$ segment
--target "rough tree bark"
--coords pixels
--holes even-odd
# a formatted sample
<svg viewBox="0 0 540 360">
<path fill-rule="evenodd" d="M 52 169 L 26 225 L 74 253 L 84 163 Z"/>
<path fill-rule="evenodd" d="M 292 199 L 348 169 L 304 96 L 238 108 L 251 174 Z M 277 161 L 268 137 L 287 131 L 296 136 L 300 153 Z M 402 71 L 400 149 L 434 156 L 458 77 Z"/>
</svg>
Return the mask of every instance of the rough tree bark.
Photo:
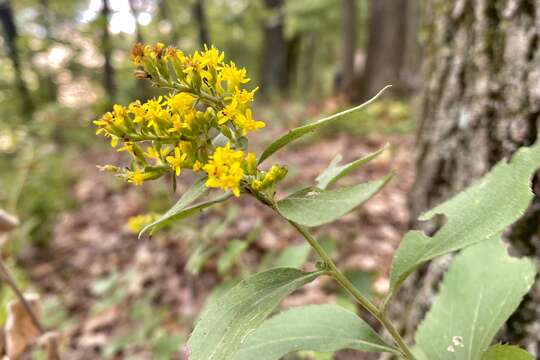
<svg viewBox="0 0 540 360">
<path fill-rule="evenodd" d="M 412 218 L 461 190 L 484 174 L 498 161 L 511 155 L 518 147 L 531 144 L 536 140 L 540 113 L 540 0 L 431 0 L 427 15 L 431 22 L 425 32 L 430 35 L 425 47 L 424 82 L 421 122 L 418 133 L 417 176 L 410 198 Z M 437 290 L 437 284 L 448 264 L 448 258 L 438 260 L 419 271 L 411 277 L 398 297 L 402 303 L 395 310 L 399 315 L 408 314 L 404 326 L 410 336 L 424 315 Z M 540 284 L 538 280 L 501 335 L 501 340 L 518 344 L 525 347 L 536 356 L 540 356 Z M 526 215 L 509 232 L 507 238 L 516 252 L 532 257 L 540 264 L 540 200 L 537 195 Z"/>
<path fill-rule="evenodd" d="M 193 6 L 193 15 L 197 22 L 199 42 L 202 49 L 205 45 L 210 46 L 211 42 L 210 43 L 210 38 L 206 16 L 206 14 L 203 0 L 196 0 Z"/>
<path fill-rule="evenodd" d="M 342 10 L 342 62 L 340 76 L 341 76 L 340 89 L 343 93 L 349 93 L 353 90 L 355 69 L 354 70 L 355 59 L 356 43 L 357 39 L 356 35 L 357 31 L 357 7 L 356 0 L 342 0 L 341 6 Z"/>
<path fill-rule="evenodd" d="M 103 23 L 102 44 L 101 43 L 104 60 L 104 72 L 103 85 L 105 89 L 110 101 L 114 101 L 116 93 L 116 87 L 114 77 L 114 69 L 112 65 L 112 46 L 110 34 L 108 27 L 110 14 L 109 0 L 103 0 L 102 5 L 102 10 L 101 14 Z"/>
<path fill-rule="evenodd" d="M 19 50 L 17 44 L 18 34 L 10 0 L 0 1 L 0 21 L 2 25 L 3 34 L 9 58 L 10 58 L 13 68 L 16 86 L 18 92 L 20 97 L 21 113 L 25 118 L 29 120 L 32 114 L 34 107 L 28 88 L 23 78 L 22 73 Z"/>
<path fill-rule="evenodd" d="M 389 84 L 395 85 L 392 90 L 395 94 L 400 92 L 400 76 L 403 64 L 404 64 L 407 26 L 407 0 L 371 0 L 369 3 L 369 18 L 367 51 L 365 68 L 358 80 L 358 86 L 357 93 L 353 94 L 353 98 L 360 101 L 372 96 L 383 87 Z"/>
<path fill-rule="evenodd" d="M 287 71 L 288 44 L 285 39 L 284 32 L 284 18 L 283 11 L 284 0 L 264 0 L 266 8 L 271 12 L 267 19 L 265 19 L 263 31 L 264 35 L 263 44 L 261 75 L 261 92 L 268 93 L 286 90 L 289 81 Z"/>
</svg>

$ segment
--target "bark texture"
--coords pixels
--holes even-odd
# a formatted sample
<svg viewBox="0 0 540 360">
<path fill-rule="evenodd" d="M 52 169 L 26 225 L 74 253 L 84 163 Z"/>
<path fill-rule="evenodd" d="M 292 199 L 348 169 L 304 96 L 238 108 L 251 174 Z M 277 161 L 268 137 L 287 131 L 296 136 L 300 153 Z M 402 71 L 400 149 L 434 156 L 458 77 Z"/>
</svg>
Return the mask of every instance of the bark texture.
<svg viewBox="0 0 540 360">
<path fill-rule="evenodd" d="M 432 21 L 425 33 L 430 34 L 425 49 L 423 96 L 418 140 L 417 177 L 411 196 L 412 219 L 416 219 L 419 214 L 453 195 L 487 172 L 496 162 L 511 155 L 518 147 L 531 144 L 536 140 L 540 113 L 540 53 L 539 49 L 540 23 L 540 0 L 432 0 L 425 16 Z M 395 312 L 408 315 L 403 325 L 410 337 L 430 305 L 437 290 L 437 284 L 449 262 L 447 257 L 436 261 L 411 276 L 398 298 L 401 302 Z M 536 356 L 540 356 L 540 285 L 538 280 L 501 335 L 501 341 L 514 343 L 525 347 Z M 535 263 L 540 264 L 540 201 L 537 196 L 527 213 L 507 234 L 514 250 L 523 255 L 534 257 Z"/>
<path fill-rule="evenodd" d="M 358 100 L 363 100 L 376 94 L 380 89 L 389 84 L 394 85 L 393 92 L 396 93 L 400 91 L 400 76 L 405 58 L 407 23 L 407 4 L 408 0 L 371 0 L 369 4 L 369 22 L 367 52 L 366 64 L 363 72 L 359 79 L 358 93 L 354 97 Z"/>
</svg>

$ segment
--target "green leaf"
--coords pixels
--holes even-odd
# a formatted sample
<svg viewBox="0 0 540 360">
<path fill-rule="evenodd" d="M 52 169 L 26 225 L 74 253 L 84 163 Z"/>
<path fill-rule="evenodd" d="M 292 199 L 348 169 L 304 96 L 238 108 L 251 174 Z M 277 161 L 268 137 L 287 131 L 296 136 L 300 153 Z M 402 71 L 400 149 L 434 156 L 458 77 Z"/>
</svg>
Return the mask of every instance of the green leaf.
<svg viewBox="0 0 540 360">
<path fill-rule="evenodd" d="M 231 290 L 232 288 L 240 283 L 241 279 L 239 278 L 232 278 L 228 280 L 221 283 L 214 287 L 206 299 L 205 303 L 202 310 L 199 315 L 205 314 L 209 308 L 216 306 L 220 298 L 221 298 Z"/>
<path fill-rule="evenodd" d="M 218 260 L 217 264 L 218 272 L 221 276 L 226 275 L 235 264 L 238 260 L 241 254 L 248 248 L 249 244 L 245 241 L 236 239 L 227 243 L 221 255 Z"/>
<path fill-rule="evenodd" d="M 302 242 L 304 243 L 294 245 L 290 245 L 280 253 L 280 254 L 273 265 L 273 267 L 290 267 L 299 268 L 303 266 L 307 260 L 310 252 L 311 248 L 307 242 Z"/>
<path fill-rule="evenodd" d="M 516 346 L 506 345 L 496 345 L 489 348 L 483 355 L 481 359 L 484 360 L 534 360 L 533 356 L 526 351 Z"/>
<path fill-rule="evenodd" d="M 332 161 L 329 165 L 327 169 L 316 178 L 316 182 L 318 183 L 318 188 L 325 189 L 332 184 L 341 178 L 345 176 L 354 170 L 367 163 L 379 156 L 384 151 L 389 148 L 389 144 L 386 144 L 383 148 L 358 159 L 352 162 L 342 165 L 338 165 L 342 159 L 342 155 L 337 155 Z"/>
<path fill-rule="evenodd" d="M 372 98 L 364 103 L 358 106 L 330 116 L 291 130 L 270 144 L 263 152 L 259 159 L 259 164 L 260 164 L 269 157 L 283 147 L 295 140 L 307 134 L 316 130 L 321 126 L 337 120 L 343 120 L 357 115 L 358 112 L 374 101 L 390 86 L 386 86 Z"/>
<path fill-rule="evenodd" d="M 285 297 L 298 288 L 312 281 L 324 272 L 315 272 L 307 273 L 293 268 L 276 268 L 255 275 L 241 282 L 216 301 L 209 304 L 195 328 L 188 342 L 191 354 L 190 360 L 228 360 L 233 358 L 245 336 L 258 327 L 264 320 Z"/>
<path fill-rule="evenodd" d="M 333 190 L 323 190 L 316 187 L 311 187 L 300 190 L 279 201 L 277 204 L 278 209 L 281 215 L 290 220 L 306 226 L 317 226 L 334 221 L 368 200 L 387 184 L 393 175 L 388 175 L 382 179 Z"/>
<path fill-rule="evenodd" d="M 391 283 L 389 299 L 406 277 L 420 265 L 438 256 L 452 252 L 484 240 L 505 229 L 522 215 L 527 208 L 533 196 L 530 186 L 530 179 L 540 164 L 540 142 L 529 148 L 522 148 L 515 153 L 510 163 L 503 161 L 499 162 L 490 172 L 474 185 L 447 201 L 421 216 L 419 220 L 427 220 L 438 214 L 446 215 L 447 222 L 432 238 L 419 231 L 410 231 L 406 234 L 394 256 L 391 272 Z"/>
<path fill-rule="evenodd" d="M 277 360 L 289 353 L 304 350 L 311 350 L 319 352 L 331 352 L 343 349 L 354 349 L 363 351 L 384 352 L 395 352 L 395 350 L 384 342 L 371 327 L 355 314 L 337 305 L 313 305 L 294 308 L 281 313 L 266 321 L 256 330 L 249 335 L 234 358 L 234 360 Z"/>
<path fill-rule="evenodd" d="M 222 195 L 210 200 L 206 201 L 190 206 L 189 205 L 203 194 L 207 189 L 205 186 L 206 178 L 201 178 L 188 189 L 181 197 L 176 204 L 158 219 L 150 224 L 144 227 L 139 234 L 139 238 L 149 231 L 151 235 L 164 226 L 172 222 L 194 215 L 211 206 L 229 199 L 233 195 L 229 192 L 227 192 Z"/>
<path fill-rule="evenodd" d="M 376 297 L 373 286 L 377 275 L 376 272 L 356 270 L 349 270 L 345 271 L 345 275 L 354 286 L 358 290 L 371 301 L 375 301 Z M 349 295 L 344 289 L 340 291 L 345 295 Z"/>
<path fill-rule="evenodd" d="M 534 264 L 529 259 L 519 259 L 510 257 L 505 246 L 500 239 L 500 233 L 487 240 L 466 249 L 455 258 L 444 278 L 439 294 L 425 319 L 420 325 L 416 334 L 416 343 L 428 359 L 447 359 L 480 360 L 499 329 L 515 310 L 534 282 L 536 271 Z"/>
</svg>

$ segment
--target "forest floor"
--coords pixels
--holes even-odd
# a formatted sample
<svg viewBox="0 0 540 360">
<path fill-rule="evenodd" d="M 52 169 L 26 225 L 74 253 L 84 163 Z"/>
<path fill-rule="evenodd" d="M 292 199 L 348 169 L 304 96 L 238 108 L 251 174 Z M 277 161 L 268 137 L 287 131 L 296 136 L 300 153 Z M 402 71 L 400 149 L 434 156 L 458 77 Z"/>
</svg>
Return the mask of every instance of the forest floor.
<svg viewBox="0 0 540 360">
<path fill-rule="evenodd" d="M 139 238 L 126 227 L 129 217 L 149 212 L 156 197 L 168 198 L 167 203 L 172 203 L 172 190 L 168 190 L 166 182 L 136 187 L 122 184 L 107 173 L 98 172 L 94 164 L 118 163 L 120 157 L 112 151 L 87 151 L 72 165 L 79 178 L 72 191 L 78 205 L 77 210 L 62 214 L 55 228 L 54 237 L 46 249 L 36 248 L 25 251 L 21 256 L 23 266 L 33 284 L 39 284 L 50 326 L 59 327 L 62 333 L 64 358 L 77 360 L 103 358 L 126 359 L 149 359 L 170 358 L 171 350 L 183 344 L 208 295 L 218 283 L 244 275 L 258 266 L 265 253 L 282 251 L 292 244 L 301 244 L 301 238 L 281 220 L 249 198 L 241 198 L 232 208 L 230 202 L 150 238 Z M 409 134 L 373 134 L 360 137 L 349 133 L 331 133 L 313 141 L 301 142 L 288 150 L 277 153 L 273 161 L 290 165 L 290 172 L 284 187 L 290 190 L 304 184 L 310 184 L 337 154 L 342 154 L 346 162 L 376 150 L 389 143 L 393 146 L 390 150 L 341 181 L 345 184 L 381 177 L 392 171 L 397 174 L 390 184 L 364 206 L 332 224 L 316 229 L 317 236 L 331 240 L 336 249 L 335 258 L 343 268 L 370 274 L 373 293 L 383 293 L 388 287 L 387 275 L 392 255 L 408 224 L 407 194 L 413 180 L 413 137 Z M 256 237 L 226 273 L 219 273 L 217 255 L 210 250 L 210 256 L 190 260 L 190 253 L 198 240 L 223 247 L 232 239 L 244 239 L 255 233 Z M 309 303 L 338 302 L 330 279 L 320 279 L 293 294 L 283 303 L 284 307 Z M 218 226 L 224 222 L 229 223 L 223 229 L 208 229 L 210 222 Z M 305 265 L 307 269 L 314 268 L 313 253 Z M 349 357 L 341 354 L 340 359 L 362 359 L 359 354 Z M 186 266 L 199 270 L 197 276 L 185 270 Z M 280 127 L 273 127 L 269 132 L 281 132 Z M 172 357 L 182 359 L 182 353 Z M 259 231 L 254 230 L 262 223 Z"/>
</svg>

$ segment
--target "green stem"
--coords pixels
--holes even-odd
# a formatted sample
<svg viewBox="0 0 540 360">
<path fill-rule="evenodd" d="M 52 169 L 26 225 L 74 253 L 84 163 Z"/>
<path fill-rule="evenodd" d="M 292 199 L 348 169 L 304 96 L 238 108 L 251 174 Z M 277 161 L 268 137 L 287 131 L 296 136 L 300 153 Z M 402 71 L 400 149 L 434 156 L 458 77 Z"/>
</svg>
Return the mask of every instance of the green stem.
<svg viewBox="0 0 540 360">
<path fill-rule="evenodd" d="M 315 238 L 314 238 L 306 227 L 293 221 L 287 219 L 288 222 L 303 236 L 313 249 L 325 263 L 328 268 L 330 276 L 332 276 L 340 286 L 344 289 L 367 311 L 379 321 L 388 332 L 396 344 L 402 356 L 408 360 L 416 360 L 402 337 L 387 317 L 385 313 L 381 311 L 355 287 L 339 269 L 328 254 Z M 248 187 L 246 191 L 253 196 L 259 201 L 269 207 L 281 216 L 276 206 L 274 201 L 263 193 L 254 191 Z"/>
<path fill-rule="evenodd" d="M 405 358 L 410 360 L 414 360 L 415 358 L 402 337 L 393 325 L 388 319 L 385 314 L 380 312 L 379 309 L 360 292 L 356 288 L 338 268 L 330 257 L 314 237 L 312 236 L 307 228 L 295 222 L 288 220 L 289 223 L 307 240 L 310 245 L 326 264 L 329 267 L 331 275 L 360 305 L 380 322 L 392 337 L 396 344 L 399 348 Z"/>
</svg>

